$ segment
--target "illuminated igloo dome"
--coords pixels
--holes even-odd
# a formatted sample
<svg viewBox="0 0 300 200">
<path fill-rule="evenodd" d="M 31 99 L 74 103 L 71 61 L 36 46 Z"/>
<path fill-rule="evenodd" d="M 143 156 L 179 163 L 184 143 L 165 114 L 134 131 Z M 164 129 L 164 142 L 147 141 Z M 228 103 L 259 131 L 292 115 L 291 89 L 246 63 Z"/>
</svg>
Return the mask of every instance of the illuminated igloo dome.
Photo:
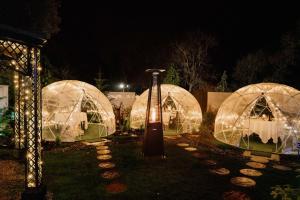
<svg viewBox="0 0 300 200">
<path fill-rule="evenodd" d="M 95 87 L 87 83 L 74 80 L 63 80 L 51 84 L 43 88 L 42 93 L 43 107 L 42 111 L 43 121 L 43 140 L 53 141 L 59 138 L 63 141 L 73 141 L 89 139 L 94 139 L 100 137 L 106 136 L 115 132 L 115 118 L 111 104 L 105 95 Z"/>
<path fill-rule="evenodd" d="M 202 114 L 200 106 L 198 102 L 193 95 L 184 89 L 178 86 L 169 84 L 162 84 L 161 87 L 162 111 L 164 134 L 170 134 L 191 133 L 194 131 L 198 131 L 202 120 Z M 145 90 L 141 95 L 137 97 L 132 107 L 130 118 L 131 129 L 138 129 L 145 126 L 146 106 L 147 108 L 148 92 L 150 90 Z"/>
<path fill-rule="evenodd" d="M 300 106 L 300 91 L 286 85 L 271 83 L 261 83 L 246 86 L 236 91 L 224 101 L 218 111 L 215 121 L 215 138 L 225 143 L 239 147 L 252 149 L 256 150 L 267 151 L 289 154 L 296 153 L 296 146 L 300 136 L 300 120 L 299 116 Z M 256 145 L 250 138 L 256 138 Z"/>
</svg>

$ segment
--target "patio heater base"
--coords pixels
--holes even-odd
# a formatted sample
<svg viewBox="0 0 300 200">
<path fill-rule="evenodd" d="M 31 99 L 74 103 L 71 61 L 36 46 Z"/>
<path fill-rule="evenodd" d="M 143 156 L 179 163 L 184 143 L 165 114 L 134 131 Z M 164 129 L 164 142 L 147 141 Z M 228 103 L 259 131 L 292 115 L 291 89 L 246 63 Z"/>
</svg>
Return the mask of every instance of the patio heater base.
<svg viewBox="0 0 300 200">
<path fill-rule="evenodd" d="M 164 156 L 164 148 L 163 133 L 162 124 L 160 123 L 149 123 L 145 131 L 144 142 L 143 150 L 144 156 Z"/>
</svg>

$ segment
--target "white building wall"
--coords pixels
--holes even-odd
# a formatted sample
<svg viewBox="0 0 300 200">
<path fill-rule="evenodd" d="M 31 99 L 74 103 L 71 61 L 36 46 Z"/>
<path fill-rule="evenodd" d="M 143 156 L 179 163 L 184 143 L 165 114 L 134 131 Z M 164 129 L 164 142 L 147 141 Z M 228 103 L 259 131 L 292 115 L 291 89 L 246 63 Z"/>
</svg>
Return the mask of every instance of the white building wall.
<svg viewBox="0 0 300 200">
<path fill-rule="evenodd" d="M 219 108 L 225 99 L 233 93 L 230 92 L 208 92 L 207 99 L 207 111 L 210 111 L 217 112 Z"/>
<path fill-rule="evenodd" d="M 126 109 L 131 108 L 136 98 L 136 94 L 133 92 L 108 92 L 107 94 L 107 98 L 109 99 L 113 106 L 118 107 L 122 104 L 123 109 Z"/>
<path fill-rule="evenodd" d="M 0 85 L 0 110 L 5 109 L 9 108 L 8 107 L 8 85 Z"/>
</svg>

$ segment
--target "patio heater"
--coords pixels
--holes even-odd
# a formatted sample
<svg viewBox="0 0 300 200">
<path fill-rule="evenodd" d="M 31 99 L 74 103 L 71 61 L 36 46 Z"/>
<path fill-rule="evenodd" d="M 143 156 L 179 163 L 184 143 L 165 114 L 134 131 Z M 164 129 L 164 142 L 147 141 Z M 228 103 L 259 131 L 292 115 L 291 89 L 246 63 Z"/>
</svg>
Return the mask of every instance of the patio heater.
<svg viewBox="0 0 300 200">
<path fill-rule="evenodd" d="M 164 69 L 147 69 L 146 72 L 152 74 L 148 95 L 147 109 L 146 111 L 145 132 L 144 137 L 143 150 L 144 156 L 164 156 L 163 130 L 162 125 L 162 118 L 161 99 L 160 76 L 161 73 L 165 71 Z"/>
</svg>

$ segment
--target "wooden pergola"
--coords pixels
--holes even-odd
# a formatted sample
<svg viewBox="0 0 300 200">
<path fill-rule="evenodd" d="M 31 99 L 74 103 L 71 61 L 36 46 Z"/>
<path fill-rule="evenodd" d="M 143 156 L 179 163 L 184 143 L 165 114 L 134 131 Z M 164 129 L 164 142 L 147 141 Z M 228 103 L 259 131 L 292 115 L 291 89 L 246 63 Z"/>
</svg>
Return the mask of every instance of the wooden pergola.
<svg viewBox="0 0 300 200">
<path fill-rule="evenodd" d="M 25 171 L 25 190 L 22 195 L 22 199 L 43 199 L 46 191 L 42 183 L 42 171 L 41 144 L 42 124 L 41 91 L 41 85 L 40 74 L 41 70 L 40 55 L 40 50 L 46 42 L 46 40 L 34 34 L 6 26 L 0 25 L 0 68 L 14 71 L 13 80 L 14 80 L 15 108 L 15 145 L 17 149 L 24 150 L 26 154 Z"/>
</svg>

